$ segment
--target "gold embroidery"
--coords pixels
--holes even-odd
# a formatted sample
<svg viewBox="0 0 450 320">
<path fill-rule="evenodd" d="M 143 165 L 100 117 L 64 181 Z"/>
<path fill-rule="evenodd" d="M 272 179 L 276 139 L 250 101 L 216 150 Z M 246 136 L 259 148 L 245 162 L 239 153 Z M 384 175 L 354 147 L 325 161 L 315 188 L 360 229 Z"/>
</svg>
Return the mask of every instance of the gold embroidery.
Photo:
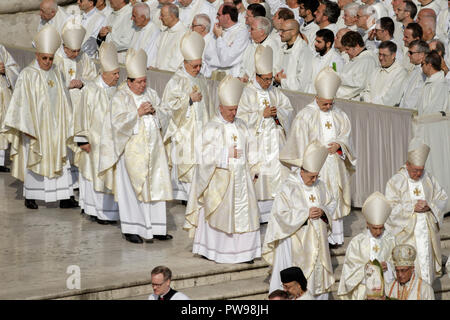
<svg viewBox="0 0 450 320">
<path fill-rule="evenodd" d="M 72 76 L 76 73 L 75 72 L 71 67 L 68 72 L 70 75 L 71 76 Z"/>
<path fill-rule="evenodd" d="M 421 191 L 416 187 L 414 191 L 412 192 L 417 196 L 419 196 L 421 193 Z"/>
<path fill-rule="evenodd" d="M 329 129 L 333 126 L 332 125 L 328 120 L 325 125 L 325 128 L 326 126 L 328 130 Z"/>
<path fill-rule="evenodd" d="M 236 142 L 238 137 L 234 134 L 232 136 L 233 141 Z"/>
<path fill-rule="evenodd" d="M 49 86 L 52 87 L 56 84 L 51 80 L 49 80 L 48 83 Z"/>
<path fill-rule="evenodd" d="M 194 85 L 192 88 L 193 91 L 196 92 L 200 89 L 199 88 L 197 85 Z"/>
<path fill-rule="evenodd" d="M 314 195 L 311 194 L 309 198 L 310 201 L 314 203 L 316 199 L 314 196 Z"/>
<path fill-rule="evenodd" d="M 378 252 L 380 249 L 381 248 L 377 246 L 379 245 L 375 245 L 373 248 L 373 249 L 377 254 Z"/>
<path fill-rule="evenodd" d="M 264 99 L 263 101 L 263 105 L 264 104 L 266 108 L 269 107 L 269 101 L 266 100 L 268 99 Z"/>
</svg>

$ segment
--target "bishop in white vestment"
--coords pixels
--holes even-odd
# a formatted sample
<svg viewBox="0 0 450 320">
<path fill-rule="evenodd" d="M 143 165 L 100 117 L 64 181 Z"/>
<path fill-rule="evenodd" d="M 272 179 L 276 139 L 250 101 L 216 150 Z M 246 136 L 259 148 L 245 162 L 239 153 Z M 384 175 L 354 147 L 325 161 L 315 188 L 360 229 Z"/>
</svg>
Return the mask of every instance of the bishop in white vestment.
<svg viewBox="0 0 450 320">
<path fill-rule="evenodd" d="M 106 187 L 104 181 L 98 177 L 98 172 L 100 160 L 100 145 L 103 123 L 110 110 L 112 96 L 115 94 L 119 77 L 119 66 L 118 62 L 117 51 L 113 43 L 109 43 L 103 42 L 99 50 L 99 55 L 102 73 L 92 81 L 87 83 L 82 89 L 80 103 L 78 111 L 74 116 L 74 132 L 75 136 L 74 141 L 77 142 L 80 148 L 75 155 L 75 163 L 79 169 L 79 202 L 81 209 L 100 224 L 109 224 L 113 223 L 119 219 L 118 205 L 115 201 L 111 190 Z M 109 177 L 102 177 L 110 180 L 114 178 L 110 170 Z"/>
<path fill-rule="evenodd" d="M 102 132 L 102 139 L 100 143 L 100 163 L 99 174 L 102 179 L 111 169 L 116 174 L 113 182 L 104 179 L 106 187 L 113 191 L 118 202 L 121 230 L 127 241 L 134 243 L 141 243 L 145 240 L 154 238 L 162 240 L 172 239 L 171 235 L 167 234 L 166 217 L 166 201 L 172 200 L 172 194 L 169 169 L 160 131 L 160 126 L 157 112 L 160 102 L 157 92 L 146 86 L 147 56 L 143 50 L 136 51 L 129 49 L 126 60 L 127 81 L 120 86 L 117 92 L 112 98 L 110 116 L 106 118 Z"/>
<path fill-rule="evenodd" d="M 367 292 L 365 274 L 365 268 L 367 263 L 377 261 L 381 264 L 384 281 L 389 284 L 394 278 L 394 268 L 392 260 L 392 250 L 395 246 L 395 237 L 388 232 L 384 230 L 384 224 L 389 215 L 392 210 L 389 203 L 383 194 L 376 192 L 368 197 L 364 203 L 362 209 L 362 213 L 366 219 L 367 229 L 354 237 L 349 243 L 346 251 L 344 263 L 339 284 L 338 293 L 339 298 L 346 300 L 365 300 L 367 297 Z"/>
<path fill-rule="evenodd" d="M 237 117 L 245 121 L 251 133 L 257 141 L 261 165 L 258 178 L 255 184 L 256 193 L 260 214 L 260 222 L 265 223 L 268 221 L 274 197 L 288 174 L 289 170 L 279 162 L 279 152 L 283 147 L 286 141 L 286 135 L 288 134 L 292 117 L 293 109 L 289 100 L 285 94 L 278 88 L 272 86 L 273 78 L 273 52 L 272 48 L 268 46 L 258 45 L 254 55 L 254 63 L 256 72 L 245 88 L 240 101 Z"/>
<path fill-rule="evenodd" d="M 431 285 L 436 277 L 442 275 L 442 265 L 441 244 L 439 231 L 442 225 L 444 211 L 449 197 L 440 186 L 436 178 L 424 169 L 430 148 L 418 139 L 413 139 L 409 146 L 407 162 L 387 183 L 385 193 L 393 209 L 389 218 L 386 223 L 386 227 L 396 238 L 397 244 L 410 244 L 416 248 L 417 256 L 415 263 L 416 271 L 424 281 Z"/>
<path fill-rule="evenodd" d="M 204 128 L 202 146 L 202 162 L 196 167 L 186 210 L 184 229 L 189 232 L 189 236 L 194 238 L 193 253 L 201 255 L 218 263 L 237 263 L 248 262 L 253 263 L 253 259 L 261 257 L 261 240 L 259 228 L 259 212 L 253 182 L 257 168 L 256 163 L 252 159 L 256 152 L 255 147 L 248 129 L 243 121 L 235 117 L 239 102 L 243 89 L 243 85 L 241 81 L 228 75 L 220 83 L 218 89 L 220 114 L 212 118 Z"/>
<path fill-rule="evenodd" d="M 320 72 L 316 78 L 315 85 L 317 94 L 313 102 L 297 113 L 293 121 L 285 146 L 280 153 L 281 162 L 291 167 L 300 167 L 305 148 L 312 140 L 318 140 L 328 147 L 329 155 L 320 173 L 322 181 L 327 185 L 327 189 L 337 201 L 337 206 L 332 215 L 332 233 L 329 238 L 330 244 L 336 246 L 343 245 L 344 239 L 343 218 L 349 214 L 351 209 L 350 174 L 354 171 L 356 160 L 353 149 L 351 135 L 351 124 L 347 115 L 340 109 L 333 105 L 336 92 L 340 84 L 340 78 L 331 68 L 327 67 Z"/>
<path fill-rule="evenodd" d="M 68 158 L 68 146 L 72 146 L 71 140 L 73 136 L 72 111 L 69 94 L 66 90 L 61 74 L 53 63 L 54 54 L 61 44 L 60 35 L 53 26 L 47 25 L 36 36 L 34 40 L 37 52 L 36 59 L 20 73 L 4 120 L 4 126 L 10 134 L 11 144 L 12 176 L 24 182 L 24 191 L 25 205 L 31 209 L 37 209 L 38 207 L 34 200 L 42 200 L 46 202 L 61 200 L 60 207 L 65 208 L 75 207 L 79 204 L 73 199 L 73 189 Z"/>
<path fill-rule="evenodd" d="M 328 300 L 328 295 L 335 281 L 327 237 L 331 227 L 331 221 L 336 205 L 336 201 L 328 190 L 326 184 L 318 178 L 321 168 L 325 162 L 328 155 L 328 149 L 318 141 L 314 140 L 305 149 L 302 158 L 301 168 L 292 172 L 284 182 L 275 198 L 264 241 L 263 250 L 263 257 L 272 267 L 272 273 L 269 292 L 282 288 L 280 276 L 280 271 L 292 266 L 297 266 L 301 268 L 308 282 L 307 289 L 316 299 Z"/>
</svg>

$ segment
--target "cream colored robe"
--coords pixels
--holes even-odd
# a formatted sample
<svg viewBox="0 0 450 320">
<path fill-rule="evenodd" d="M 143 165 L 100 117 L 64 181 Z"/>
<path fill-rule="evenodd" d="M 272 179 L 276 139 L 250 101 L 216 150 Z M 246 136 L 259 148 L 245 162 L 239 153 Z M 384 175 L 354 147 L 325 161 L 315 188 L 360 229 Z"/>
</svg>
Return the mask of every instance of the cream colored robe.
<svg viewBox="0 0 450 320">
<path fill-rule="evenodd" d="M 415 247 L 417 251 L 416 262 L 416 271 L 426 281 L 431 285 L 437 275 L 442 274 L 442 262 L 441 247 L 439 231 L 442 225 L 444 210 L 448 200 L 448 196 L 438 183 L 437 180 L 426 171 L 420 179 L 423 188 L 423 192 L 418 188 L 417 196 L 427 201 L 431 211 L 420 213 L 414 212 L 414 207 L 417 200 L 412 198 L 412 192 L 409 186 L 409 176 L 405 165 L 387 183 L 385 193 L 386 197 L 390 202 L 392 207 L 392 211 L 385 225 L 390 232 L 395 235 L 398 244 L 409 244 Z M 415 228 L 420 228 L 420 233 L 415 232 Z M 423 255 L 426 261 L 419 258 Z M 425 248 L 430 247 L 430 252 Z"/>
<path fill-rule="evenodd" d="M 146 52 L 147 56 L 147 68 L 151 65 L 152 61 L 154 61 L 158 50 L 157 44 L 157 40 L 160 34 L 160 29 L 153 21 L 149 21 L 145 27 L 141 28 L 137 28 L 131 40 L 130 48 L 134 48 L 136 50 L 142 49 Z"/>
<path fill-rule="evenodd" d="M 396 299 L 401 300 L 435 300 L 435 297 L 433 289 L 430 285 L 421 279 L 417 273 L 413 274 L 414 279 L 412 279 L 402 287 L 396 280 L 386 286 L 385 291 L 387 297 Z"/>
<path fill-rule="evenodd" d="M 5 116 L 17 78 L 19 74 L 19 66 L 3 45 L 0 44 L 0 62 L 3 62 L 5 69 L 5 74 L 0 76 L 0 130 L 3 123 L 3 120 Z M 6 134 L 0 134 L 0 150 L 7 150 L 9 142 Z"/>
<path fill-rule="evenodd" d="M 82 26 L 86 29 L 86 33 L 82 43 L 83 43 L 83 46 L 89 38 L 92 38 L 97 39 L 98 34 L 106 18 L 97 8 L 94 8 L 89 12 L 86 14 L 84 11 L 81 15 L 81 22 Z"/>
<path fill-rule="evenodd" d="M 36 59 L 30 65 L 23 69 L 19 75 L 4 121 L 4 126 L 11 135 L 11 153 L 12 167 L 11 174 L 23 182 L 26 168 L 37 174 L 52 179 L 60 176 L 67 159 L 68 146 L 73 146 L 71 142 L 73 135 L 72 110 L 69 95 L 65 88 L 61 74 L 54 65 L 48 72 L 40 69 Z M 28 158 L 24 159 L 22 133 L 31 135 Z"/>
<path fill-rule="evenodd" d="M 199 223 L 199 210 L 204 208 L 204 218 L 211 227 L 228 234 L 253 232 L 259 230 L 259 212 L 254 188 L 252 180 L 254 175 L 251 171 L 250 165 L 253 161 L 255 150 L 254 142 L 247 127 L 243 121 L 237 118 L 231 123 L 225 121 L 220 114 L 208 122 L 204 129 L 203 134 L 202 152 L 203 160 L 196 168 L 191 186 L 186 212 L 186 217 L 183 229 L 189 232 L 189 236 L 193 238 Z M 232 137 L 238 149 L 242 149 L 242 157 L 238 159 L 228 159 L 228 148 L 231 147 Z"/>
<path fill-rule="evenodd" d="M 420 65 L 413 65 L 413 69 L 409 73 L 403 84 L 404 86 L 402 90 L 403 91 L 403 95 L 401 99 L 399 107 L 404 108 L 413 109 L 417 107 L 417 103 L 422 89 L 423 88 L 426 77 L 423 73 L 422 69 Z"/>
<path fill-rule="evenodd" d="M 107 34 L 105 42 L 113 42 L 116 47 L 118 52 L 126 51 L 130 46 L 131 40 L 134 33 L 133 22 L 131 19 L 132 15 L 132 8 L 131 4 L 127 4 L 118 11 L 114 11 L 105 19 L 104 26 L 110 26 L 113 30 Z"/>
<path fill-rule="evenodd" d="M 76 142 L 88 142 L 91 147 L 91 151 L 87 153 L 78 148 L 75 158 L 75 162 L 84 178 L 92 182 L 95 192 L 111 193 L 111 190 L 105 187 L 104 180 L 110 181 L 114 178 L 110 169 L 106 174 L 111 176 L 105 177 L 103 180 L 98 177 L 98 173 L 100 160 L 100 143 L 103 138 L 102 133 L 103 124 L 110 114 L 111 98 L 116 91 L 116 87 L 109 87 L 103 80 L 100 74 L 94 81 L 88 82 L 81 91 L 81 96 L 79 108 L 79 112 L 74 115 L 74 129 L 75 139 L 81 139 Z"/>
<path fill-rule="evenodd" d="M 389 268 L 384 273 L 384 277 L 385 283 L 390 283 L 394 277 L 394 270 L 392 256 L 392 250 L 395 246 L 395 237 L 389 233 L 385 231 L 379 238 L 375 238 L 371 235 L 370 230 L 366 230 L 355 236 L 350 242 L 347 248 L 343 267 L 338 290 L 338 297 L 344 300 L 366 300 L 366 291 L 364 270 L 367 263 L 376 259 L 380 262 L 387 262 Z"/>
<path fill-rule="evenodd" d="M 47 24 L 49 24 L 55 27 L 57 31 L 61 34 L 62 29 L 67 20 L 68 20 L 69 16 L 62 8 L 63 7 L 58 6 L 57 12 L 53 18 L 51 20 L 47 21 L 40 19 L 38 26 L 37 32 L 38 32 Z"/>
<path fill-rule="evenodd" d="M 181 53 L 180 47 L 180 43 L 181 39 L 187 30 L 188 30 L 180 21 L 171 28 L 167 28 L 161 32 L 158 41 L 158 48 L 155 60 L 151 65 L 159 70 L 163 70 L 175 72 L 180 66 L 183 61 L 183 57 Z"/>
<path fill-rule="evenodd" d="M 311 75 L 310 86 L 308 92 L 315 94 L 316 92 L 314 84 L 315 78 L 316 80 L 317 75 L 323 68 L 327 67 L 331 67 L 335 66 L 337 72 L 341 72 L 345 63 L 341 55 L 332 47 L 324 56 L 320 56 L 320 54 L 316 53 L 311 62 L 312 64 L 312 71 Z"/>
<path fill-rule="evenodd" d="M 312 186 L 306 186 L 301 179 L 299 172 L 292 172 L 284 182 L 275 198 L 268 224 L 263 246 L 262 257 L 271 265 L 275 266 L 281 262 L 275 260 L 277 247 L 284 239 L 291 238 L 291 256 L 285 258 L 291 261 L 292 265 L 300 267 L 308 281 L 313 277 L 315 284 L 308 283 L 308 289 L 313 288 L 312 294 L 317 295 L 330 292 L 335 280 L 333 272 L 328 242 L 328 233 L 330 229 L 331 218 L 336 206 L 336 202 L 328 191 L 326 186 L 320 179 Z M 309 211 L 310 207 L 317 207 L 323 210 L 329 223 L 325 223 L 321 218 L 309 220 Z"/>
<path fill-rule="evenodd" d="M 293 109 L 289 100 L 279 89 L 272 86 L 267 90 L 263 90 L 254 78 L 245 88 L 240 100 L 238 111 L 236 116 L 244 121 L 247 125 L 251 134 L 255 137 L 258 145 L 260 160 L 261 163 L 259 176 L 255 184 L 256 194 L 258 200 L 267 200 L 274 199 L 276 193 L 282 182 L 287 176 L 289 172 L 286 167 L 281 164 L 279 160 L 279 152 L 283 147 L 286 142 L 286 136 L 289 131 L 292 117 Z M 264 101 L 267 101 L 269 105 L 277 107 L 277 115 L 282 127 L 277 125 L 272 117 L 268 118 L 263 118 L 263 113 L 265 108 Z"/>
<path fill-rule="evenodd" d="M 286 144 L 280 153 L 280 161 L 288 166 L 301 167 L 303 162 L 303 155 L 306 148 L 312 141 L 317 140 L 326 145 L 331 142 L 337 142 L 341 147 L 343 154 L 341 157 L 336 153 L 328 156 L 320 172 L 321 178 L 337 201 L 337 207 L 333 214 L 333 220 L 337 220 L 346 216 L 350 213 L 351 205 L 350 174 L 355 170 L 356 158 L 354 154 L 351 136 L 351 126 L 350 121 L 345 113 L 340 109 L 334 106 L 331 110 L 325 113 L 320 110 L 315 100 L 297 113 L 293 121 L 289 135 Z M 325 130 L 330 130 L 320 121 L 323 115 L 331 116 L 333 120 L 336 137 L 330 140 L 326 139 Z M 329 128 L 334 128 L 332 124 Z"/>
<path fill-rule="evenodd" d="M 439 71 L 431 76 L 432 77 L 427 77 L 416 106 L 415 109 L 417 109 L 419 115 L 428 114 L 443 111 L 448 114 L 450 111 L 450 100 L 449 85 L 446 80 L 443 71 Z"/>
<path fill-rule="evenodd" d="M 199 163 L 198 147 L 201 143 L 201 137 L 203 129 L 209 119 L 208 111 L 210 102 L 208 86 L 204 77 L 200 73 L 197 77 L 193 77 L 187 73 L 183 64 L 168 82 L 164 91 L 161 104 L 164 110 L 169 116 L 169 123 L 163 139 L 169 159 L 169 166 L 177 166 L 178 180 L 191 183 L 195 164 Z M 202 100 L 189 106 L 190 94 L 195 89 L 202 94 Z M 172 159 L 171 154 L 171 150 L 174 146 L 178 159 Z"/>
<path fill-rule="evenodd" d="M 261 44 L 266 47 L 268 46 L 272 48 L 273 52 L 273 75 L 279 68 L 279 64 L 280 64 L 279 60 L 280 44 L 268 35 L 266 39 L 261 43 L 256 43 L 252 40 L 244 51 L 240 68 L 239 76 L 242 77 L 246 75 L 249 79 L 255 75 L 255 53 L 257 46 Z"/>
<path fill-rule="evenodd" d="M 172 200 L 172 195 L 170 175 L 159 127 L 159 121 L 157 115 L 146 115 L 139 118 L 137 110 L 142 102 L 149 101 L 157 111 L 161 102 L 155 90 L 148 87 L 142 95 L 137 96 L 130 89 L 125 81 L 112 98 L 110 113 L 105 118 L 100 144 L 100 154 L 99 177 L 105 180 L 105 186 L 115 193 L 114 182 L 104 178 L 108 170 L 114 170 L 120 157 L 124 157 L 127 172 L 138 200 L 142 202 L 163 201 Z M 137 106 L 135 99 L 142 101 Z"/>
</svg>

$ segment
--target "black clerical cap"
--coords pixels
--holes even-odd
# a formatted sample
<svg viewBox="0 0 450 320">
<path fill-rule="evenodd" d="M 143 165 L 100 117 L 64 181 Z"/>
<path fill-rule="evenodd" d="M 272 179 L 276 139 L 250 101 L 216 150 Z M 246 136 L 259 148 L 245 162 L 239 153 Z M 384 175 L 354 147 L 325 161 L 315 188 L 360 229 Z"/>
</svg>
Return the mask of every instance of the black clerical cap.
<svg viewBox="0 0 450 320">
<path fill-rule="evenodd" d="M 302 271 L 299 267 L 291 267 L 280 271 L 281 282 L 284 283 L 288 283 L 294 281 L 298 282 L 303 290 L 306 290 L 307 286 L 307 281 Z"/>
</svg>

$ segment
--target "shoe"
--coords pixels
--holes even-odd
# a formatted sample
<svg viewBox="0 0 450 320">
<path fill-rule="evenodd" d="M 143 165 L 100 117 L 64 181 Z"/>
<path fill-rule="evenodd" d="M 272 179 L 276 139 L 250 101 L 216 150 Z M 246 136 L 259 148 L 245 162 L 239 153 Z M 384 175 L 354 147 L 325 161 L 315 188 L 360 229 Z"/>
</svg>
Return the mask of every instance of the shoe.
<svg viewBox="0 0 450 320">
<path fill-rule="evenodd" d="M 0 166 L 0 172 L 10 173 L 8 172 L 10 172 L 10 168 L 4 166 Z"/>
<path fill-rule="evenodd" d="M 96 216 L 88 215 L 89 220 L 93 222 L 97 222 L 97 217 Z"/>
<path fill-rule="evenodd" d="M 268 224 L 268 222 L 260 222 L 260 225 L 264 225 Z"/>
<path fill-rule="evenodd" d="M 173 239 L 173 236 L 168 234 L 164 235 L 154 235 L 153 237 L 156 239 L 164 241 L 165 240 L 169 240 Z"/>
<path fill-rule="evenodd" d="M 187 206 L 187 201 L 183 200 L 181 200 L 181 204 L 184 206 Z"/>
<path fill-rule="evenodd" d="M 444 218 L 447 217 L 449 217 L 450 216 L 450 212 L 448 212 L 444 214 Z"/>
<path fill-rule="evenodd" d="M 343 245 L 341 244 L 329 244 L 329 248 L 332 249 L 337 249 L 341 247 Z"/>
<path fill-rule="evenodd" d="M 252 260 L 244 262 L 244 263 L 249 264 L 254 264 L 254 260 L 252 258 Z"/>
<path fill-rule="evenodd" d="M 103 220 L 96 218 L 97 223 L 101 224 L 102 225 L 113 225 L 117 223 L 116 221 L 107 220 Z"/>
<path fill-rule="evenodd" d="M 75 208 L 79 207 L 78 201 L 75 200 L 74 196 L 71 196 L 70 199 L 68 199 L 60 200 L 60 208 Z"/>
<path fill-rule="evenodd" d="M 143 239 L 138 235 L 134 234 L 124 234 L 126 240 L 133 243 L 143 243 Z"/>
<path fill-rule="evenodd" d="M 38 205 L 36 204 L 35 200 L 25 199 L 25 206 L 29 209 L 38 209 Z"/>
</svg>

